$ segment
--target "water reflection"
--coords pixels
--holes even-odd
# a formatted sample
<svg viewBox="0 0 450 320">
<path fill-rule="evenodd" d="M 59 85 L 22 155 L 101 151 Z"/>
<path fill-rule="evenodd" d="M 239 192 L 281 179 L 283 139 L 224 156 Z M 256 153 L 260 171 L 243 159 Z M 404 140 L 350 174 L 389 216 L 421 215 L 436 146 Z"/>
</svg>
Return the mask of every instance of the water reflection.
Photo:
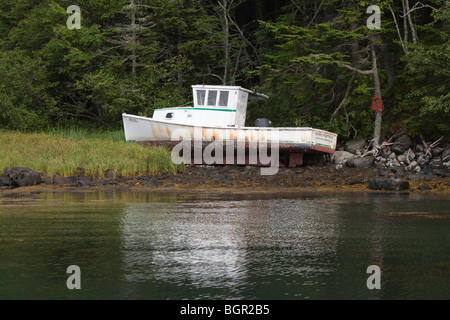
<svg viewBox="0 0 450 320">
<path fill-rule="evenodd" d="M 122 223 L 122 232 L 124 276 L 127 281 L 141 282 L 150 281 L 162 282 L 195 288 L 226 289 L 231 298 L 238 298 L 259 282 L 271 282 L 271 277 L 286 278 L 280 285 L 285 286 L 307 284 L 318 275 L 327 275 L 334 271 L 337 240 L 336 227 L 336 207 L 307 200 L 280 199 L 271 201 L 262 200 L 195 202 L 181 204 L 175 203 L 139 203 L 129 204 L 124 212 Z"/>
<path fill-rule="evenodd" d="M 124 192 L 109 190 L 105 192 L 54 193 L 16 196 L 4 195 L 0 198 L 0 298 L 7 299 L 231 299 L 431 299 L 448 299 L 450 291 L 450 208 L 448 199 L 432 199 L 432 195 L 376 194 L 317 194 L 256 196 L 252 195 L 200 195 L 158 194 L 151 192 Z M 67 265 L 78 264 L 82 270 L 82 290 L 74 293 L 65 287 Z M 374 264 L 382 269 L 382 290 L 367 290 L 367 267 Z"/>
<path fill-rule="evenodd" d="M 240 226 L 233 223 L 230 217 L 237 213 L 247 214 L 234 202 L 212 203 L 168 204 L 155 203 L 151 204 L 130 204 L 125 211 L 122 223 L 122 230 L 124 257 L 124 274 L 126 279 L 130 281 L 143 281 L 152 280 L 169 283 L 190 285 L 200 288 L 220 287 L 232 289 L 246 279 L 244 240 L 240 231 Z"/>
</svg>

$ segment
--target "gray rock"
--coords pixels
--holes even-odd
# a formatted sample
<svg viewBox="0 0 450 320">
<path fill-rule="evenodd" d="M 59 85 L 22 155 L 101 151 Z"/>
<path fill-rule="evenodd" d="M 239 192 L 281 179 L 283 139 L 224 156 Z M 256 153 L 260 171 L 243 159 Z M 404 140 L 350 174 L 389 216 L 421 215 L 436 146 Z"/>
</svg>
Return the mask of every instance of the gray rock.
<svg viewBox="0 0 450 320">
<path fill-rule="evenodd" d="M 416 147 L 416 151 L 420 152 L 424 152 L 425 150 L 424 146 L 421 144 L 417 144 Z"/>
<path fill-rule="evenodd" d="M 0 176 L 0 187 L 3 186 L 10 186 L 12 184 L 12 180 L 8 177 L 4 176 Z"/>
<path fill-rule="evenodd" d="M 395 177 L 397 178 L 401 178 L 405 177 L 406 174 L 404 170 L 402 169 L 404 168 L 402 168 L 398 169 L 395 173 Z"/>
<path fill-rule="evenodd" d="M 384 177 L 385 177 L 389 176 L 389 172 L 385 170 L 380 170 L 379 172 L 379 176 Z"/>
<path fill-rule="evenodd" d="M 346 143 L 344 147 L 344 150 L 351 153 L 355 154 L 358 149 L 361 150 L 365 148 L 366 141 L 363 139 L 354 139 L 356 140 L 351 140 Z"/>
<path fill-rule="evenodd" d="M 429 164 L 430 160 L 430 158 L 429 157 L 422 154 L 420 155 L 419 155 L 417 159 L 417 163 L 419 166 L 423 166 Z"/>
<path fill-rule="evenodd" d="M 79 177 L 77 182 L 77 186 L 80 187 L 88 187 L 90 186 L 90 182 L 91 182 L 89 178 L 87 177 Z"/>
<path fill-rule="evenodd" d="M 52 179 L 51 179 L 48 177 L 47 176 L 45 173 L 41 173 L 40 175 L 41 179 L 41 181 L 43 184 L 48 185 L 52 184 Z"/>
<path fill-rule="evenodd" d="M 409 180 L 419 180 L 423 178 L 423 175 L 422 174 L 414 173 L 415 174 L 410 174 L 408 177 Z"/>
<path fill-rule="evenodd" d="M 439 147 L 434 147 L 432 150 L 433 157 L 434 156 L 439 156 L 444 150 L 443 148 Z"/>
<path fill-rule="evenodd" d="M 33 186 L 41 183 L 41 178 L 38 172 L 33 169 L 24 167 L 5 167 L 2 172 L 0 179 L 1 184 L 12 187 L 20 187 Z"/>
<path fill-rule="evenodd" d="M 445 178 L 446 177 L 448 173 L 448 169 L 438 169 L 433 172 L 438 176 Z"/>
<path fill-rule="evenodd" d="M 381 156 L 385 158 L 388 158 L 389 156 L 392 152 L 390 147 L 389 146 L 385 146 L 385 147 L 381 149 Z"/>
<path fill-rule="evenodd" d="M 436 174 L 428 173 L 424 175 L 423 178 L 426 181 L 432 181 L 434 179 L 438 178 L 438 176 Z"/>
<path fill-rule="evenodd" d="M 438 168 L 442 166 L 442 162 L 440 158 L 435 158 L 430 161 L 430 166 L 436 168 Z"/>
<path fill-rule="evenodd" d="M 416 189 L 421 190 L 423 191 L 424 190 L 431 190 L 431 187 L 427 184 L 423 184 L 421 185 Z"/>
<path fill-rule="evenodd" d="M 450 156 L 450 148 L 445 149 L 442 153 L 442 155 L 441 155 L 443 159 L 448 156 Z"/>
<path fill-rule="evenodd" d="M 421 171 L 425 174 L 432 173 L 431 167 L 427 165 L 428 166 L 423 166 L 422 168 L 423 170 Z"/>
<path fill-rule="evenodd" d="M 411 149 L 407 149 L 409 150 L 405 152 L 406 160 L 409 164 L 410 163 L 414 160 L 416 156 L 414 152 Z"/>
<path fill-rule="evenodd" d="M 396 154 L 394 153 L 390 153 L 389 158 L 389 159 L 393 160 L 396 159 Z"/>
<path fill-rule="evenodd" d="M 403 179 L 385 179 L 373 178 L 368 181 L 368 185 L 369 189 L 374 190 L 400 191 L 407 190 L 409 189 L 409 182 Z"/>
<path fill-rule="evenodd" d="M 400 166 L 401 165 L 399 161 L 395 160 L 392 161 L 392 166 L 397 167 L 395 166 Z"/>
<path fill-rule="evenodd" d="M 408 135 L 404 134 L 400 136 L 391 147 L 391 150 L 397 154 L 398 155 L 405 153 L 410 147 L 412 145 L 412 141 L 410 137 Z"/>
<path fill-rule="evenodd" d="M 374 157 L 370 156 L 366 157 L 356 157 L 348 160 L 346 164 L 348 167 L 357 168 L 369 168 L 373 166 L 374 162 Z"/>
<path fill-rule="evenodd" d="M 375 168 L 381 169 L 385 169 L 388 167 L 384 164 L 386 163 L 380 162 L 379 162 L 375 164 Z"/>
<path fill-rule="evenodd" d="M 418 164 L 416 161 L 414 161 L 406 168 L 410 171 L 414 171 L 416 168 Z"/>
<path fill-rule="evenodd" d="M 61 185 L 72 184 L 76 184 L 78 179 L 78 178 L 74 176 L 66 177 L 56 174 L 52 176 L 52 181 L 54 185 Z"/>
<path fill-rule="evenodd" d="M 362 184 L 364 183 L 364 179 L 360 178 L 357 178 L 349 180 L 346 184 L 349 185 L 353 185 Z"/>
<path fill-rule="evenodd" d="M 389 170 L 394 173 L 395 173 L 399 171 L 404 171 L 404 167 L 402 166 L 394 166 Z"/>
<path fill-rule="evenodd" d="M 351 153 L 346 151 L 335 151 L 335 152 L 332 156 L 332 162 L 338 164 L 344 164 L 350 159 L 354 157 L 355 156 Z"/>
<path fill-rule="evenodd" d="M 107 170 L 109 171 L 105 172 L 105 176 L 104 174 L 105 179 L 110 180 L 114 179 L 116 177 L 113 171 Z"/>
<path fill-rule="evenodd" d="M 407 158 L 405 154 L 401 154 L 403 155 L 399 155 L 397 159 L 402 163 L 406 163 L 406 160 Z"/>
<path fill-rule="evenodd" d="M 107 184 L 107 181 L 104 179 L 99 179 L 96 184 L 98 185 L 102 185 L 102 186 Z"/>
<path fill-rule="evenodd" d="M 146 187 L 151 188 L 155 188 L 160 187 L 164 185 L 164 183 L 158 180 L 151 180 L 146 183 Z"/>
</svg>

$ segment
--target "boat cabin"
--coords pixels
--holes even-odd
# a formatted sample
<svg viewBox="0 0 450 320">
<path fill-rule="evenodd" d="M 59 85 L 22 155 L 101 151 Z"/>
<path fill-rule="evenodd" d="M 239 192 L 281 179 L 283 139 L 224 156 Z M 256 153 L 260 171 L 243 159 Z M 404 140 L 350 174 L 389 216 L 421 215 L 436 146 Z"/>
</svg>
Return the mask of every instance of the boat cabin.
<svg viewBox="0 0 450 320">
<path fill-rule="evenodd" d="M 198 126 L 233 127 L 245 127 L 247 103 L 249 98 L 268 98 L 266 96 L 238 86 L 192 85 L 193 93 L 193 107 L 181 107 L 157 109 L 154 111 L 153 118 L 155 120 Z"/>
</svg>

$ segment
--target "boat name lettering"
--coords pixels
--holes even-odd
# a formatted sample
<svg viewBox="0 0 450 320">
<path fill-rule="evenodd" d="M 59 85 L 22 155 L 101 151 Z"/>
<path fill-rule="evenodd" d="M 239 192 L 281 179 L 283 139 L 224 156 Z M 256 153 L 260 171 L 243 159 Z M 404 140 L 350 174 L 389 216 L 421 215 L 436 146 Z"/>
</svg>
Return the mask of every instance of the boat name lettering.
<svg viewBox="0 0 450 320">
<path fill-rule="evenodd" d="M 323 142 L 328 142 L 326 143 L 332 144 L 334 139 L 333 138 L 331 135 L 321 132 L 316 132 L 316 140 L 319 140 Z"/>
</svg>

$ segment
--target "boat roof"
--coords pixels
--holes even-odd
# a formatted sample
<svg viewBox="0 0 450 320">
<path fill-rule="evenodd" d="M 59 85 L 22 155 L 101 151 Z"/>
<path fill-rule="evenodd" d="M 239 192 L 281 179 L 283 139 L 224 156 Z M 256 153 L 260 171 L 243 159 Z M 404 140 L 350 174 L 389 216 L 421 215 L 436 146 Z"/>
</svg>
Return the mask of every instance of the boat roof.
<svg viewBox="0 0 450 320">
<path fill-rule="evenodd" d="M 209 89 L 226 90 L 240 90 L 246 92 L 254 99 L 266 99 L 270 98 L 267 95 L 263 94 L 244 88 L 240 86 L 235 86 L 215 85 L 192 85 L 193 90 L 194 89 L 205 89 L 205 90 Z"/>
</svg>

